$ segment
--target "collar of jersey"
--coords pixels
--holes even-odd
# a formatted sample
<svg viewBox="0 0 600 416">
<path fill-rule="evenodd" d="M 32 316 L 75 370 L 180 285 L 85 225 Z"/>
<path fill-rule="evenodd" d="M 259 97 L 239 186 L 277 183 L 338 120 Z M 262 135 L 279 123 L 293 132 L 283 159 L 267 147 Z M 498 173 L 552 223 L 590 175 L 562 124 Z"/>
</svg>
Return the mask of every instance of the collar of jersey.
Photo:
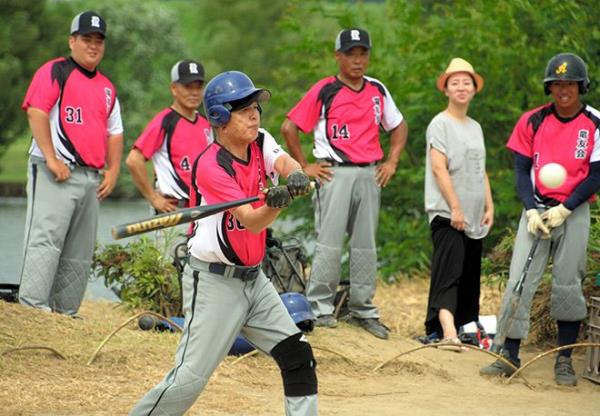
<svg viewBox="0 0 600 416">
<path fill-rule="evenodd" d="M 86 69 L 77 63 L 72 57 L 68 57 L 67 59 L 71 61 L 85 76 L 91 79 L 92 78 L 96 75 L 97 71 L 97 69 L 94 69 L 94 71 L 90 71 Z"/>
<path fill-rule="evenodd" d="M 252 142 L 248 147 L 247 152 L 248 160 L 246 161 L 241 159 L 237 157 L 233 154 L 226 148 L 216 139 L 214 142 L 217 145 L 233 159 L 239 163 L 246 166 L 249 165 L 251 159 L 250 159 L 252 154 L 251 150 L 251 146 Z"/>
<path fill-rule="evenodd" d="M 187 117 L 180 113 L 175 109 L 171 106 L 168 108 L 173 112 L 177 114 L 181 118 L 191 123 L 192 124 L 196 124 L 199 118 L 199 115 L 197 111 L 195 113 L 194 118 L 195 116 L 194 120 L 191 120 L 187 118 Z"/>
<path fill-rule="evenodd" d="M 366 86 L 367 82 L 367 79 L 363 77 L 363 83 L 360 89 L 357 90 L 353 88 L 339 79 L 337 75 L 335 76 L 336 82 L 337 82 L 351 91 L 355 93 L 359 93 L 363 91 Z"/>
<path fill-rule="evenodd" d="M 556 109 L 555 103 L 551 103 L 551 110 L 554 115 L 560 122 L 565 123 L 569 122 L 577 118 L 586 108 L 586 104 L 582 103 L 581 102 L 582 106 L 577 113 L 570 117 L 564 117 L 559 115 Z"/>
</svg>

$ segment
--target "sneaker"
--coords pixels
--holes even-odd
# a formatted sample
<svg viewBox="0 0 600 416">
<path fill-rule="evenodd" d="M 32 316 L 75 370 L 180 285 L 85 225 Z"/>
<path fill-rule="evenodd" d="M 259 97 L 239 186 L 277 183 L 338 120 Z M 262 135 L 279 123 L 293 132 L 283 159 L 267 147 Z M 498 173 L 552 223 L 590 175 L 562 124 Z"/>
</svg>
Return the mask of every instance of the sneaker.
<svg viewBox="0 0 600 416">
<path fill-rule="evenodd" d="M 428 335 L 417 336 L 415 339 L 423 344 L 427 345 L 433 343 L 439 342 L 441 338 L 439 334 L 435 331 Z"/>
<path fill-rule="evenodd" d="M 318 327 L 322 327 L 333 328 L 337 327 L 338 323 L 337 319 L 332 316 L 334 315 L 320 315 L 316 320 L 314 324 L 314 326 Z"/>
<path fill-rule="evenodd" d="M 498 359 L 493 363 L 487 366 L 480 369 L 480 375 L 487 376 L 500 376 L 509 377 L 517 371 L 511 367 L 500 359 Z M 503 349 L 501 356 L 513 364 L 515 367 L 519 368 L 521 363 L 519 358 L 515 359 L 510 357 L 509 352 Z"/>
<path fill-rule="evenodd" d="M 380 322 L 378 318 L 364 318 L 350 317 L 347 321 L 349 323 L 361 327 L 376 337 L 383 339 L 389 339 L 389 328 Z"/>
<path fill-rule="evenodd" d="M 572 359 L 569 357 L 559 355 L 554 367 L 555 380 L 558 385 L 567 386 L 577 386 L 577 379 L 572 364 Z"/>
</svg>

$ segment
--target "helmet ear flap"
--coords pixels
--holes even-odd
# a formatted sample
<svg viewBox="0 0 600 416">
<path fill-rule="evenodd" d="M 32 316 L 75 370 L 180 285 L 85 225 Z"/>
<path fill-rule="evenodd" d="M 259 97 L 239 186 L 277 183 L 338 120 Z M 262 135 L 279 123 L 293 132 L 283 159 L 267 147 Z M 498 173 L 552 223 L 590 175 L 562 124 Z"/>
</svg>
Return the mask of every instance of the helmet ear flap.
<svg viewBox="0 0 600 416">
<path fill-rule="evenodd" d="M 215 127 L 221 127 L 226 124 L 229 120 L 231 116 L 230 112 L 224 105 L 220 104 L 216 104 L 207 109 L 207 114 L 208 118 L 211 125 Z"/>
<path fill-rule="evenodd" d="M 585 94 L 589 91 L 590 85 L 590 81 L 589 79 L 585 79 L 579 83 L 579 93 L 583 95 L 584 94 Z"/>
</svg>

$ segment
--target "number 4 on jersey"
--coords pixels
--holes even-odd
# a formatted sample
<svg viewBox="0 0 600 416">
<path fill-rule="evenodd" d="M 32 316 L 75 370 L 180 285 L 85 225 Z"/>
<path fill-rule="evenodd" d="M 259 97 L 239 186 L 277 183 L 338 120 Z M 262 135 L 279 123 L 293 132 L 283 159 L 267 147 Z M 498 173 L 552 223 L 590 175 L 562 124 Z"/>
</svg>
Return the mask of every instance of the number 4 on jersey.
<svg viewBox="0 0 600 416">
<path fill-rule="evenodd" d="M 188 156 L 186 156 L 181 160 L 180 165 L 181 169 L 185 171 L 189 171 L 191 168 Z"/>
<path fill-rule="evenodd" d="M 350 133 L 347 124 L 344 124 L 340 129 L 336 123 L 331 126 L 332 130 L 332 135 L 331 139 L 334 140 L 340 139 L 344 140 L 348 140 L 350 137 Z"/>
</svg>

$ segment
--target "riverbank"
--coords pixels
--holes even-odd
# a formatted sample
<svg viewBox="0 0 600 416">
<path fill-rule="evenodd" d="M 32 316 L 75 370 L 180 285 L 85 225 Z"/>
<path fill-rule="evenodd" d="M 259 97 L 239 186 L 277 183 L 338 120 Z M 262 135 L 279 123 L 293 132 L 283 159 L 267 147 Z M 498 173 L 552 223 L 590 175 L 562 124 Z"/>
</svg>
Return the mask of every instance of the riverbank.
<svg viewBox="0 0 600 416">
<path fill-rule="evenodd" d="M 0 183 L 0 197 L 26 197 L 26 185 L 19 183 Z"/>
<path fill-rule="evenodd" d="M 580 378 L 576 388 L 560 388 L 553 381 L 553 357 L 546 357 L 523 372 L 533 389 L 528 388 L 521 379 L 506 385 L 501 379 L 488 379 L 478 376 L 478 368 L 490 362 L 490 357 L 476 350 L 460 353 L 430 349 L 424 349 L 393 360 L 379 371 L 372 371 L 376 366 L 420 344 L 411 339 L 421 333 L 427 294 L 427 280 L 413 279 L 394 285 L 380 285 L 375 300 L 380 307 L 382 319 L 393 330 L 390 340 L 382 341 L 360 329 L 342 323 L 336 330 L 318 328 L 308 337 L 315 350 L 320 387 L 319 397 L 320 415 L 374 416 L 483 414 L 487 415 L 526 414 L 531 416 L 575 414 L 579 416 L 597 415 L 600 404 L 600 386 L 580 377 L 585 358 L 581 351 L 574 355 L 575 368 Z M 2 414 L 13 415 L 43 414 L 48 415 L 124 415 L 144 393 L 163 377 L 173 363 L 178 334 L 139 331 L 135 323 L 128 324 L 108 342 L 91 365 L 86 364 L 104 338 L 134 313 L 112 303 L 85 301 L 80 312 L 84 319 L 79 320 L 0 302 L 3 324 L 0 330 L 0 353 L 14 347 L 33 345 L 52 347 L 65 356 L 64 361 L 47 350 L 21 350 L 0 356 L 0 406 Z M 215 372 L 201 398 L 191 410 L 189 415 L 283 415 L 282 392 L 279 371 L 272 359 L 260 354 L 240 360 L 228 356 Z M 497 287 L 484 287 L 482 300 L 482 314 L 494 313 L 501 296 Z M 539 347 L 525 346 L 522 358 L 526 361 L 542 351 Z"/>
</svg>

